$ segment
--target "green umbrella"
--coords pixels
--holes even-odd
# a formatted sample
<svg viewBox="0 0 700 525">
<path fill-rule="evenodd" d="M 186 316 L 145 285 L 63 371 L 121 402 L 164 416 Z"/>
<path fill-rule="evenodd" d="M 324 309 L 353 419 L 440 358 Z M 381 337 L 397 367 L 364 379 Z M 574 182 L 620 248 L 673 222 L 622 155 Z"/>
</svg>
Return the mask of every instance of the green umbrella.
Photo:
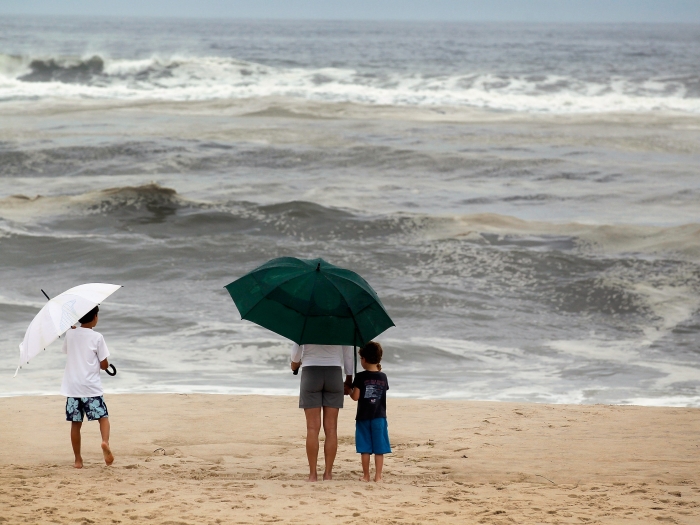
<svg viewBox="0 0 700 525">
<path fill-rule="evenodd" d="M 273 259 L 226 286 L 242 318 L 253 322 L 300 344 L 314 344 L 362 346 L 394 324 L 385 310 L 376 293 L 368 283 L 355 272 L 337 267 L 321 259 L 304 260 L 291 257 Z"/>
</svg>

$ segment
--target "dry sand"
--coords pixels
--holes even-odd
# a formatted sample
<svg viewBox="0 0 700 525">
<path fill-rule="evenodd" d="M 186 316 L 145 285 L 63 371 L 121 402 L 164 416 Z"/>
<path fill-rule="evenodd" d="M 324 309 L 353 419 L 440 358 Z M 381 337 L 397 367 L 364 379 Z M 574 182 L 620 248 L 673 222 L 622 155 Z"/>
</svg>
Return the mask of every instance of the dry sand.
<svg viewBox="0 0 700 525">
<path fill-rule="evenodd" d="M 579 406 L 389 399 L 390 434 L 395 452 L 385 460 L 385 483 L 360 483 L 360 462 L 354 451 L 354 402 L 341 412 L 339 453 L 333 482 L 305 483 L 304 418 L 293 397 L 198 395 L 107 395 L 112 431 L 111 445 L 117 459 L 112 467 L 104 467 L 97 423 L 83 424 L 84 470 L 74 470 L 67 422 L 63 421 L 64 397 L 0 398 L 0 523 L 192 524 L 281 523 L 319 524 L 348 523 L 496 523 L 513 524 L 572 523 L 663 523 L 700 524 L 700 409 L 587 405 Z"/>
</svg>

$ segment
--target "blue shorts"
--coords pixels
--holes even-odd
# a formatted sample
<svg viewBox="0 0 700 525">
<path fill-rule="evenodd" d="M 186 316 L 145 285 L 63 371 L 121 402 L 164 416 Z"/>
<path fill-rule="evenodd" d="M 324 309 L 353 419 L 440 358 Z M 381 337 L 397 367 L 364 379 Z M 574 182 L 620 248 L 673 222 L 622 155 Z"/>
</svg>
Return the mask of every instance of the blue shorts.
<svg viewBox="0 0 700 525">
<path fill-rule="evenodd" d="M 391 450 L 388 433 L 388 424 L 386 418 L 376 418 L 368 420 L 357 420 L 355 437 L 357 453 L 364 454 L 377 454 L 381 455 L 391 453 Z"/>
<path fill-rule="evenodd" d="M 97 420 L 104 417 L 108 417 L 108 412 L 102 396 L 95 397 L 82 397 L 80 398 L 68 397 L 66 403 L 66 420 L 73 422 L 83 422 L 83 414 L 86 414 L 89 421 Z"/>
</svg>

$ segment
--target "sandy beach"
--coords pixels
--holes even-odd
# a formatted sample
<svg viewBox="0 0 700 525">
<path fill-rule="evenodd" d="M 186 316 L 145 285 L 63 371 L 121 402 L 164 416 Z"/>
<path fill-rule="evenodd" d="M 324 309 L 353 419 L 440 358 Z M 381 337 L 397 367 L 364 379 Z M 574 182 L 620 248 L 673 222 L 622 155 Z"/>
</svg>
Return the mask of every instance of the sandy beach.
<svg viewBox="0 0 700 525">
<path fill-rule="evenodd" d="M 697 437 L 700 432 L 700 409 L 510 403 L 389 399 L 388 408 L 393 454 L 386 458 L 384 484 L 359 482 L 360 464 L 354 449 L 354 403 L 341 412 L 339 428 L 340 444 L 333 482 L 305 483 L 304 419 L 294 396 L 157 395 L 106 395 L 112 426 L 111 444 L 117 460 L 111 468 L 102 462 L 97 423 L 83 425 L 84 470 L 73 469 L 68 424 L 63 420 L 64 398 L 55 396 L 0 398 L 0 523 L 143 523 L 164 524 L 271 523 L 559 523 L 700 523 L 700 454 Z"/>
</svg>

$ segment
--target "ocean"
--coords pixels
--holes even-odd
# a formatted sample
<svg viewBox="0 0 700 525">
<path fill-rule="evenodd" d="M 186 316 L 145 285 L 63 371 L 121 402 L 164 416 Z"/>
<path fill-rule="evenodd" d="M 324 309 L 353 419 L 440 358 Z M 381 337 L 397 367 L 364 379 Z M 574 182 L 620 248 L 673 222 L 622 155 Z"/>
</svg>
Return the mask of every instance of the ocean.
<svg viewBox="0 0 700 525">
<path fill-rule="evenodd" d="M 297 393 L 299 380 L 288 368 L 290 342 L 240 318 L 224 286 L 274 256 L 319 257 L 359 272 L 374 287 L 397 326 L 380 335 L 392 396 L 562 403 L 609 403 L 700 407 L 700 50 L 700 25 L 568 25 L 4 17 L 0 22 L 0 374 L 0 395 L 58 394 L 65 361 L 58 341 L 14 375 L 24 331 L 44 302 L 41 288 L 52 296 L 86 281 L 125 285 L 102 306 L 98 331 L 104 334 L 119 374 L 102 380 L 107 392 Z"/>
</svg>

